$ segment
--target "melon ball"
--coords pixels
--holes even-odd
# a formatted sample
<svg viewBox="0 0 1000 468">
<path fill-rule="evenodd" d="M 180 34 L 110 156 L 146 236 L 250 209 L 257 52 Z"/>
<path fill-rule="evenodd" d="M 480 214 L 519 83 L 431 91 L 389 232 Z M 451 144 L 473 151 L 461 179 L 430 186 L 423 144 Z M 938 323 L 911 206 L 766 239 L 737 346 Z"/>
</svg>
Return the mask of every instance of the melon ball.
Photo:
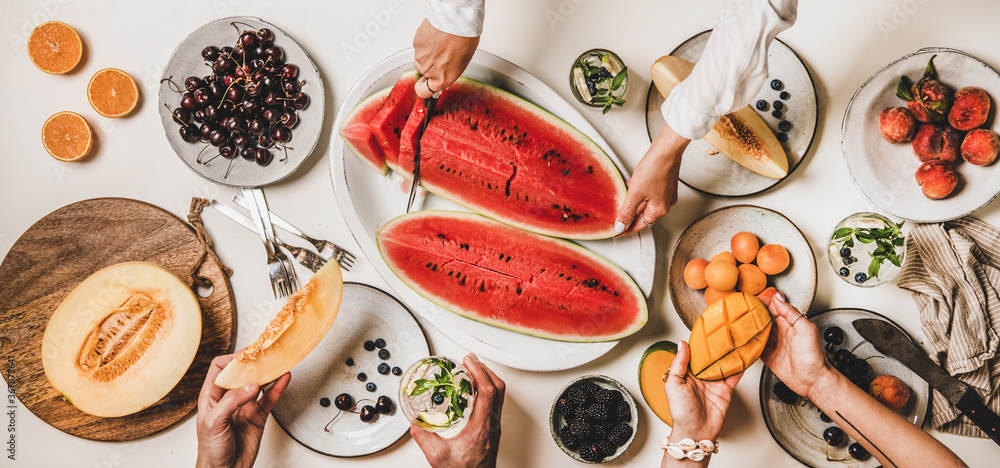
<svg viewBox="0 0 1000 468">
<path fill-rule="evenodd" d="M 759 243 L 757 237 L 753 234 L 749 232 L 739 232 L 731 238 L 731 250 L 735 259 L 742 263 L 750 263 L 755 260 L 759 247 Z"/>
<path fill-rule="evenodd" d="M 789 266 L 790 260 L 787 250 L 782 246 L 778 244 L 768 244 L 760 248 L 756 257 L 757 265 L 765 275 L 775 275 L 781 273 Z"/>
<path fill-rule="evenodd" d="M 751 295 L 756 295 L 761 293 L 767 286 L 767 277 L 759 267 L 752 264 L 744 263 L 738 267 L 739 274 L 736 288 L 739 291 Z"/>
<path fill-rule="evenodd" d="M 713 260 L 705 267 L 705 280 L 710 287 L 719 291 L 729 291 L 734 289 L 738 281 L 739 272 L 735 264 L 724 260 Z"/>
<path fill-rule="evenodd" d="M 705 289 L 705 296 L 706 306 L 711 304 L 737 291 L 732 290 L 726 290 L 722 291 L 714 289 L 710 286 Z"/>
<path fill-rule="evenodd" d="M 711 261 L 719 260 L 723 260 L 732 264 L 733 265 L 737 265 L 737 260 L 735 256 L 730 251 L 724 251 L 712 257 Z"/>
<path fill-rule="evenodd" d="M 709 285 L 705 279 L 705 269 L 709 263 L 706 259 L 697 258 L 690 261 L 685 267 L 683 275 L 684 275 L 684 280 L 687 286 L 693 289 L 704 289 Z"/>
</svg>

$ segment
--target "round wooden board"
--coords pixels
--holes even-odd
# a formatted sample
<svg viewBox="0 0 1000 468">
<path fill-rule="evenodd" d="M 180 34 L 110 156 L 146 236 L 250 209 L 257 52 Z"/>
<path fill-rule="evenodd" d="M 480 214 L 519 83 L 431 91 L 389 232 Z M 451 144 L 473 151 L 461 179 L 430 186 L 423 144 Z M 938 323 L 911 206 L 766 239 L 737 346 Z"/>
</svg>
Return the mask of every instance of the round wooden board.
<svg viewBox="0 0 1000 468">
<path fill-rule="evenodd" d="M 204 251 L 194 230 L 178 217 L 153 205 L 131 199 L 101 198 L 73 203 L 50 213 L 30 227 L 14 244 L 0 266 L 0 324 L 0 356 L 4 361 L 0 371 L 23 405 L 45 422 L 66 433 L 87 439 L 105 441 L 124 441 L 142 438 L 159 432 L 182 420 L 195 409 L 199 391 L 212 359 L 233 349 L 235 330 L 235 303 L 228 279 L 218 263 L 208 256 L 198 272 Z M 165 267 L 191 287 L 195 273 L 213 282 L 209 297 L 198 297 L 203 317 L 201 345 L 192 365 L 176 387 L 156 404 L 137 413 L 119 418 L 101 418 L 84 413 L 63 399 L 47 380 L 41 362 L 42 337 L 50 316 L 68 293 L 90 275 L 107 266 L 129 261 L 145 261 Z"/>
</svg>

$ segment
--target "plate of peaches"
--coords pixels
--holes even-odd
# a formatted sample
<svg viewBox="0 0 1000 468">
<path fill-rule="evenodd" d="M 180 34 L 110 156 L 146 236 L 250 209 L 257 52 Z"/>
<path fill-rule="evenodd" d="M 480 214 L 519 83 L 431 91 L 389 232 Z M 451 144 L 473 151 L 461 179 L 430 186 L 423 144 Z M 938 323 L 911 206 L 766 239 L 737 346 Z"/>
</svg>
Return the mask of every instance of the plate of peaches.
<svg viewBox="0 0 1000 468">
<path fill-rule="evenodd" d="M 961 217 L 989 204 L 1000 192 L 1000 172 L 995 161 L 1000 150 L 999 126 L 993 109 L 1000 94 L 1000 73 L 970 54 L 949 48 L 925 48 L 895 60 L 875 73 L 861 85 L 848 105 L 842 125 L 842 150 L 855 185 L 867 200 L 891 216 L 915 222 L 941 222 Z"/>
<path fill-rule="evenodd" d="M 753 205 L 732 205 L 715 210 L 694 221 L 680 236 L 674 249 L 668 271 L 668 287 L 675 310 L 687 327 L 691 327 L 708 305 L 733 292 L 742 292 L 763 298 L 781 292 L 789 304 L 803 311 L 808 311 L 815 295 L 817 284 L 817 271 L 815 258 L 808 240 L 793 222 L 777 211 Z"/>
</svg>

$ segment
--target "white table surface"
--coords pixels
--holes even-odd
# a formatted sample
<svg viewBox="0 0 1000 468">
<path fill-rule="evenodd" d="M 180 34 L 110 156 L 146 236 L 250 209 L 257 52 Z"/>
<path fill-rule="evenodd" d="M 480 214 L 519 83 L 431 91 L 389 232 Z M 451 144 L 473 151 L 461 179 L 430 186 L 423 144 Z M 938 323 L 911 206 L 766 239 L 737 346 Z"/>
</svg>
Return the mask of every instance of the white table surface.
<svg viewBox="0 0 1000 468">
<path fill-rule="evenodd" d="M 208 183 L 185 167 L 166 143 L 155 107 L 158 78 L 173 48 L 190 32 L 217 17 L 256 15 L 287 31 L 308 50 L 326 78 L 328 127 L 348 88 L 367 68 L 391 53 L 410 46 L 413 32 L 425 14 L 422 0 L 325 1 L 185 0 L 154 2 L 55 0 L 6 0 L 0 8 L 4 45 L 0 45 L 0 89 L 4 89 L 0 182 L 0 252 L 6 253 L 19 236 L 39 218 L 74 201 L 97 197 L 127 197 L 149 202 L 183 217 L 192 196 L 227 199 L 236 191 Z M 547 421 L 550 404 L 559 388 L 576 376 L 598 372 L 618 379 L 641 401 L 636 370 L 642 351 L 653 341 L 686 339 L 688 334 L 666 295 L 666 262 L 680 232 L 703 212 L 734 203 L 753 203 L 783 212 L 808 235 L 819 264 L 819 285 L 813 312 L 835 307 L 864 307 L 891 317 L 922 341 L 917 310 L 909 295 L 892 285 L 871 289 L 855 288 L 835 278 L 821 247 L 832 226 L 847 214 L 871 209 L 851 183 L 840 149 L 840 123 L 850 97 L 868 76 L 892 60 L 925 46 L 946 46 L 964 50 L 1000 68 L 1000 32 L 994 25 L 1000 14 L 1000 2 L 884 1 L 801 1 L 798 23 L 780 36 L 803 58 L 815 80 L 820 106 L 819 126 L 812 152 L 791 177 L 766 194 L 740 199 L 715 199 L 681 186 L 677 206 L 655 227 L 659 261 L 648 325 L 598 360 L 575 369 L 553 373 L 533 373 L 492 365 L 508 385 L 499 465 L 511 467 L 574 466 L 551 440 Z M 722 1 L 684 1 L 490 0 L 481 48 L 510 60 L 533 73 L 581 110 L 631 169 L 649 146 L 643 116 L 649 64 L 690 36 L 712 26 Z M 193 465 L 197 453 L 194 416 L 166 431 L 136 442 L 100 444 L 56 431 L 19 405 L 17 415 L 17 461 L 2 457 L 2 466 L 169 467 Z M 292 178 L 265 189 L 272 209 L 307 231 L 358 250 L 334 199 L 329 172 L 329 130 L 312 156 Z M 222 260 L 237 271 L 232 280 L 239 313 L 237 347 L 250 343 L 280 304 L 271 298 L 258 237 L 209 210 L 203 216 Z M 772 467 L 799 466 L 770 437 L 760 415 L 757 393 L 761 366 L 751 367 L 737 391 L 713 466 Z M 575 102 L 567 85 L 568 67 L 577 54 L 594 46 L 616 50 L 632 69 L 627 105 L 605 116 Z M 332 459 L 309 451 L 289 438 L 272 420 L 268 422 L 257 467 L 358 466 L 423 466 L 423 456 L 409 436 L 380 454 L 357 459 Z M 74 25 L 85 41 L 86 57 L 78 70 L 66 76 L 48 76 L 31 65 L 23 44 L 34 25 L 53 18 Z M 94 126 L 98 142 L 91 156 L 79 163 L 61 163 L 46 155 L 38 136 L 46 117 L 63 110 L 79 112 Z M 124 119 L 104 119 L 89 107 L 84 90 L 91 74 L 104 67 L 119 67 L 136 78 L 143 99 L 134 114 Z M 613 466 L 657 467 L 662 453 L 657 444 L 666 426 L 644 408 L 635 443 Z M 995 466 L 1000 449 L 989 441 L 932 432 L 973 466 Z M 465 352 L 432 328 L 424 326 L 435 353 L 458 357 Z M 363 259 L 344 279 L 386 287 L 367 260 Z M 974 215 L 1000 225 L 1000 204 L 991 204 Z"/>
</svg>

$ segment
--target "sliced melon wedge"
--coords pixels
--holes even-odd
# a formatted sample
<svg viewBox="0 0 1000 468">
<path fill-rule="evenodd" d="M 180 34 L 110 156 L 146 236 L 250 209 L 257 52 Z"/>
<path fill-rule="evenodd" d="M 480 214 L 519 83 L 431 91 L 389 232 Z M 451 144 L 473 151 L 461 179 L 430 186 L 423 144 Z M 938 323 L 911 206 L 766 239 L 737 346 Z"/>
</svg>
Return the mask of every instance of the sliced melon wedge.
<svg viewBox="0 0 1000 468">
<path fill-rule="evenodd" d="M 336 262 L 331 261 L 312 277 L 308 283 L 291 296 L 286 304 L 271 321 L 255 342 L 246 348 L 220 372 L 215 381 L 216 386 L 228 389 L 238 388 L 250 384 L 262 385 L 272 381 L 289 371 L 306 357 L 325 336 L 331 327 L 338 313 L 343 294 L 343 280 L 341 271 Z"/>
<path fill-rule="evenodd" d="M 723 115 L 708 134 L 702 138 L 733 161 L 750 170 L 766 177 L 777 179 L 785 177 L 788 172 L 788 161 L 785 152 L 772 131 L 752 108 L 746 106 L 734 112 Z M 651 74 L 656 87 L 663 97 L 667 98 L 674 88 L 691 73 L 695 65 L 681 58 L 670 56 L 662 56 L 651 66 Z"/>
<path fill-rule="evenodd" d="M 673 362 L 678 350 L 678 345 L 670 341 L 660 341 L 647 348 L 640 361 L 639 368 L 639 382 L 642 395 L 652 411 L 664 422 L 669 426 L 672 426 L 672 419 L 667 398 L 665 393 L 664 384 L 665 377 Z"/>
<path fill-rule="evenodd" d="M 721 380 L 744 371 L 758 359 L 766 344 L 772 323 L 772 318 L 763 303 L 755 296 L 744 293 L 733 293 L 709 305 L 696 320 L 691 332 L 690 343 L 691 357 L 689 366 L 695 377 L 704 380 Z"/>
</svg>

